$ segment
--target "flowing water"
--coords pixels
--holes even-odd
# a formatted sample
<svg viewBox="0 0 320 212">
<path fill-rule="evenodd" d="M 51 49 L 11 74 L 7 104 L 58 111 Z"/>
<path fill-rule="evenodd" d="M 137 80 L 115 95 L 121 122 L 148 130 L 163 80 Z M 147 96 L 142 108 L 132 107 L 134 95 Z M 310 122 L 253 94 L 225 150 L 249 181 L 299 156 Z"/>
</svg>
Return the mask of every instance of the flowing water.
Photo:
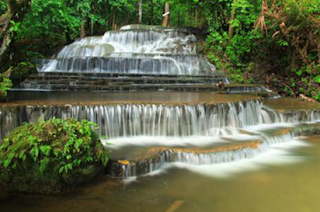
<svg viewBox="0 0 320 212">
<path fill-rule="evenodd" d="M 318 211 L 320 206 L 318 199 L 320 193 L 316 186 L 320 184 L 320 157 L 320 138 L 315 138 L 302 145 L 298 142 L 294 149 L 287 149 L 281 146 L 277 146 L 278 153 L 273 153 L 272 160 L 262 159 L 245 163 L 231 163 L 227 166 L 212 166 L 211 169 L 217 172 L 229 170 L 229 175 L 217 176 L 211 173 L 201 173 L 191 168 L 181 166 L 176 168 L 171 168 L 159 175 L 141 177 L 136 181 L 128 184 L 106 178 L 99 179 L 95 183 L 79 188 L 73 192 L 57 196 L 17 195 L 8 195 L 0 191 L 0 211 L 38 212 L 47 211 L 91 212 L 95 211 L 136 212 L 164 212 L 169 211 L 176 206 L 176 210 L 170 211 L 199 212 L 219 211 L 228 212 L 244 212 L 251 211 L 260 212 L 281 211 L 302 212 L 300 211 L 313 212 Z M 238 171 L 244 168 L 250 171 L 242 172 Z"/>
<path fill-rule="evenodd" d="M 54 59 L 50 60 L 43 60 L 39 68 L 39 72 L 75 72 L 82 73 L 86 72 L 103 73 L 124 73 L 147 74 L 189 75 L 205 75 L 218 73 L 213 65 L 208 62 L 204 56 L 196 54 L 196 46 L 197 38 L 192 34 L 173 29 L 166 29 L 164 30 L 123 30 L 112 32 L 107 32 L 103 37 L 90 37 L 82 39 L 71 44 L 62 49 Z"/>
<path fill-rule="evenodd" d="M 89 185 L 85 185 L 74 191 L 56 196 L 22 195 L 7 194 L 0 186 L 0 211 L 118 211 L 153 211 L 157 212 L 192 211 L 257 212 L 270 211 L 318 211 L 320 206 L 317 200 L 320 194 L 316 186 L 320 184 L 320 157 L 320 137 L 301 137 L 320 135 L 320 105 L 291 99 L 277 98 L 262 98 L 261 95 L 275 97 L 271 92 L 262 86 L 226 85 L 229 80 L 202 56 L 196 53 L 197 37 L 187 30 L 156 27 L 127 26 L 118 31 L 108 32 L 102 37 L 90 37 L 79 40 L 65 47 L 53 58 L 39 62 L 39 75 L 31 77 L 22 89 L 35 89 L 31 91 L 16 91 L 9 94 L 9 102 L 0 105 L 0 140 L 4 138 L 11 130 L 25 122 L 35 122 L 40 119 L 63 118 L 87 119 L 98 124 L 99 128 L 97 132 L 101 138 L 112 159 L 106 175 Z M 144 84 L 165 84 L 169 82 L 174 86 L 160 86 L 163 91 L 149 92 L 138 91 L 134 92 L 40 92 L 40 88 L 46 90 L 54 87 L 58 90 L 72 90 L 82 85 L 90 90 L 103 90 L 111 84 L 116 84 L 117 90 L 124 90 L 136 86 L 137 82 Z M 191 83 L 198 89 L 207 86 L 211 91 L 213 87 L 216 92 L 174 92 L 166 90 L 175 88 L 182 89 Z"/>
</svg>

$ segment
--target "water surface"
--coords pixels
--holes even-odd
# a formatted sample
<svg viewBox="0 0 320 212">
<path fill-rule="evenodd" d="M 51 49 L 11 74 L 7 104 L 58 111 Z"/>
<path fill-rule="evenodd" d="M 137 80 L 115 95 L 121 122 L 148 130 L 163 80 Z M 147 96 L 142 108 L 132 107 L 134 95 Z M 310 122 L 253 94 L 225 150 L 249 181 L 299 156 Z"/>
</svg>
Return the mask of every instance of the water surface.
<svg viewBox="0 0 320 212">
<path fill-rule="evenodd" d="M 308 212 L 319 211 L 320 181 L 320 137 L 315 137 L 307 141 L 309 145 L 303 145 L 290 150 L 290 154 L 278 156 L 282 161 L 294 161 L 294 163 L 261 163 L 259 168 L 234 174 L 227 177 L 216 177 L 202 174 L 182 168 L 172 168 L 158 175 L 139 177 L 136 182 L 125 183 L 120 180 L 112 180 L 105 176 L 93 183 L 79 188 L 75 191 L 57 196 L 21 195 L 7 195 L 1 188 L 0 197 L 0 212 L 9 211 L 13 212 L 36 211 L 58 212 L 62 211 L 75 212 L 107 211 L 126 212 L 130 211 L 137 212 L 164 212 L 168 211 L 201 212 L 211 211 L 228 212 L 268 212 L 273 211 Z M 231 167 L 238 165 L 230 163 Z"/>
</svg>

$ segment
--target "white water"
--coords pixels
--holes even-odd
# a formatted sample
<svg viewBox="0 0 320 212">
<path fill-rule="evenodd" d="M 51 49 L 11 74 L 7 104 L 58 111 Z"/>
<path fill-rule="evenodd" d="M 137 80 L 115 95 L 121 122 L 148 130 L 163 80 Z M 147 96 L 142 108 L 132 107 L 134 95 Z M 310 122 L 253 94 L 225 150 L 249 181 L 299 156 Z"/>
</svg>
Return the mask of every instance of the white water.
<svg viewBox="0 0 320 212">
<path fill-rule="evenodd" d="M 272 111 L 271 116 L 278 117 L 277 122 L 274 122 L 269 113 L 262 113 L 264 118 L 260 119 L 261 122 L 251 122 L 247 125 L 233 125 L 227 134 L 216 134 L 213 136 L 207 136 L 171 137 L 163 137 L 159 138 L 151 137 L 141 137 L 121 138 L 108 140 L 112 145 L 110 148 L 116 151 L 126 146 L 160 147 L 168 147 L 169 149 L 160 153 L 161 157 L 158 161 L 152 158 L 143 160 L 150 164 L 146 167 L 149 174 L 160 174 L 172 168 L 183 168 L 197 173 L 215 177 L 229 177 L 239 172 L 260 169 L 269 165 L 278 165 L 298 162 L 304 158 L 292 156 L 291 150 L 297 147 L 308 145 L 295 138 L 297 131 L 292 131 L 294 128 L 299 126 L 301 118 L 294 114 L 288 118 Z M 249 146 L 236 150 L 227 150 L 219 152 L 207 153 L 201 153 L 201 150 L 197 153 L 185 151 L 171 151 L 170 147 L 204 148 L 204 149 L 227 145 L 245 144 L 247 142 L 262 142 L 256 149 Z M 310 117 L 304 120 L 309 123 L 319 122 L 320 120 L 314 113 L 310 113 Z M 127 168 L 127 177 L 136 176 L 135 166 L 131 166 Z M 272 131 L 275 135 L 270 134 Z M 288 120 L 292 123 L 287 122 Z"/>
<path fill-rule="evenodd" d="M 225 178 L 233 177 L 237 174 L 239 174 L 243 172 L 260 170 L 269 166 L 279 166 L 286 165 L 294 163 L 303 162 L 306 158 L 299 156 L 295 156 L 292 151 L 296 148 L 308 146 L 310 145 L 298 140 L 291 140 L 284 143 L 282 143 L 271 145 L 269 150 L 261 154 L 256 154 L 255 157 L 249 158 L 243 158 L 231 162 L 223 163 L 201 165 L 201 166 L 193 164 L 180 162 L 172 163 L 168 163 L 155 172 L 158 174 L 169 171 L 168 169 L 176 168 L 180 168 L 187 169 L 193 172 L 212 177 Z"/>
<path fill-rule="evenodd" d="M 265 168 L 269 166 L 281 166 L 304 161 L 303 157 L 298 157 L 293 154 L 293 150 L 302 146 L 305 147 L 311 145 L 294 138 L 294 135 L 289 133 L 282 136 L 268 137 L 261 134 L 261 139 L 265 139 L 258 149 L 254 149 L 246 148 L 234 151 L 227 151 L 209 154 L 180 153 L 174 161 L 168 161 L 166 157 L 162 158 L 158 163 L 153 163 L 149 168 L 149 173 L 141 176 L 152 176 L 166 173 L 171 169 L 177 168 L 182 169 L 186 169 L 193 172 L 211 177 L 224 178 L 234 177 L 237 174 L 249 171 L 254 171 Z M 209 141 L 205 139 L 198 144 L 192 143 L 179 143 L 180 146 L 189 146 L 191 145 L 202 146 L 210 145 L 214 144 L 206 141 Z M 126 182 L 128 183 L 139 179 L 133 174 L 136 172 L 132 171 L 127 171 Z M 241 139 L 241 135 L 230 136 L 236 141 L 240 136 L 238 143 Z M 163 144 L 165 146 L 171 140 L 167 138 L 168 141 Z M 246 139 L 250 138 L 252 136 L 247 136 Z M 218 140 L 212 140 L 212 142 L 216 142 Z M 265 128 L 260 126 L 261 130 Z M 158 146 L 158 143 L 153 144 Z M 185 140 L 185 138 L 180 140 Z M 278 126 L 282 127 L 283 125 Z"/>
<path fill-rule="evenodd" d="M 148 136 L 169 137 L 204 136 L 224 136 L 236 134 L 239 129 L 250 126 L 254 126 L 263 124 L 282 123 L 291 123 L 310 122 L 320 120 L 320 111 L 301 111 L 284 114 L 277 112 L 265 107 L 260 101 L 255 100 L 246 102 L 224 103 L 213 105 L 184 105 L 180 106 L 152 105 L 144 105 L 140 104 L 134 105 L 102 105 L 74 106 L 68 105 L 59 107 L 53 106 L 26 106 L 9 109 L 1 108 L 0 119 L 2 124 L 0 130 L 0 139 L 13 129 L 25 122 L 36 122 L 41 116 L 46 120 L 54 117 L 61 118 L 74 118 L 80 120 L 86 119 L 92 122 L 97 123 L 99 127 L 98 134 L 102 137 L 107 136 L 108 139 L 123 137 Z"/>
<path fill-rule="evenodd" d="M 102 37 L 90 37 L 79 40 L 67 46 L 58 54 L 57 58 L 86 57 L 102 57 L 110 54 L 111 53 L 130 53 L 153 54 L 196 54 L 195 45 L 191 45 L 192 43 L 198 41 L 194 35 L 186 35 L 180 32 L 172 30 L 173 31 L 124 31 L 108 32 Z"/>
<path fill-rule="evenodd" d="M 196 55 L 196 44 L 197 38 L 193 35 L 188 34 L 175 30 L 122 30 L 107 32 L 103 37 L 88 37 L 77 41 L 65 47 L 51 60 L 44 60 L 39 67 L 39 71 L 45 73 L 49 72 L 104 73 L 120 73 L 143 74 L 187 75 L 213 75 L 218 73 L 213 65 L 208 62 L 203 55 Z"/>
</svg>

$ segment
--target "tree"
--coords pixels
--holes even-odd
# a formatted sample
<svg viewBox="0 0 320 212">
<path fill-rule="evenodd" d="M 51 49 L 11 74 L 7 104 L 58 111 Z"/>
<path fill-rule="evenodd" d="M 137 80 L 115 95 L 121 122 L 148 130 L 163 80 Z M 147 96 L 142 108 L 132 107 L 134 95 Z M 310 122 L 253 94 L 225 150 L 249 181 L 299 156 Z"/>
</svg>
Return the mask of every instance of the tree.
<svg viewBox="0 0 320 212">
<path fill-rule="evenodd" d="M 142 17 L 143 13 L 142 8 L 142 0 L 139 0 L 138 5 L 139 16 L 139 20 L 138 23 L 141 24 L 142 24 Z"/>
<path fill-rule="evenodd" d="M 153 18 L 154 14 L 154 0 L 150 0 L 150 7 L 149 5 L 150 9 L 150 25 L 153 25 L 154 23 L 154 19 L 153 21 L 154 17 Z"/>
<path fill-rule="evenodd" d="M 163 21 L 162 26 L 168 27 L 170 22 L 170 5 L 168 1 L 166 1 L 165 4 L 165 8 L 163 16 Z"/>
<path fill-rule="evenodd" d="M 8 52 L 14 40 L 14 36 L 19 26 L 20 21 L 23 20 L 23 19 L 25 15 L 29 10 L 31 4 L 31 0 L 6 0 L 7 6 L 7 10 L 0 18 L 0 32 L 1 37 L 0 56 L 0 67 L 4 66 L 3 65 L 4 58 L 9 56 Z"/>
</svg>

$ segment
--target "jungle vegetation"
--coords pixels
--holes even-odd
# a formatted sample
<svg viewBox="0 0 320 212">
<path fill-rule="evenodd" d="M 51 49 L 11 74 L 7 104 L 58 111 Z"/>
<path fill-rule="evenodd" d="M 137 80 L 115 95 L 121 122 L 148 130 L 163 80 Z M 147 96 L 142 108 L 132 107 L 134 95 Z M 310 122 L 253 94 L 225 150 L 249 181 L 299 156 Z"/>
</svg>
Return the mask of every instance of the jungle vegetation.
<svg viewBox="0 0 320 212">
<path fill-rule="evenodd" d="M 53 54 L 63 46 L 80 37 L 103 34 L 106 30 L 115 30 L 124 25 L 137 23 L 157 25 L 161 25 L 164 11 L 165 4 L 170 5 L 170 26 L 188 26 L 200 28 L 208 34 L 203 50 L 210 60 L 217 65 L 219 69 L 226 71 L 233 81 L 241 83 L 264 83 L 268 86 L 277 90 L 280 94 L 294 96 L 301 94 L 320 100 L 320 93 L 319 89 L 320 75 L 320 0 L 167 0 L 26 0 L 0 0 L 0 66 L 1 72 L 5 72 L 11 67 L 33 67 L 36 59 L 45 58 Z"/>
<path fill-rule="evenodd" d="M 27 123 L 15 129 L 5 138 L 0 146 L 0 182 L 10 191 L 42 193 L 58 193 L 64 190 L 90 180 L 97 176 L 107 165 L 109 158 L 109 151 L 105 150 L 96 132 L 97 126 L 93 123 L 83 120 L 80 122 L 73 119 L 68 119 L 64 120 L 55 118 L 47 121 L 40 120 L 36 123 Z"/>
</svg>

